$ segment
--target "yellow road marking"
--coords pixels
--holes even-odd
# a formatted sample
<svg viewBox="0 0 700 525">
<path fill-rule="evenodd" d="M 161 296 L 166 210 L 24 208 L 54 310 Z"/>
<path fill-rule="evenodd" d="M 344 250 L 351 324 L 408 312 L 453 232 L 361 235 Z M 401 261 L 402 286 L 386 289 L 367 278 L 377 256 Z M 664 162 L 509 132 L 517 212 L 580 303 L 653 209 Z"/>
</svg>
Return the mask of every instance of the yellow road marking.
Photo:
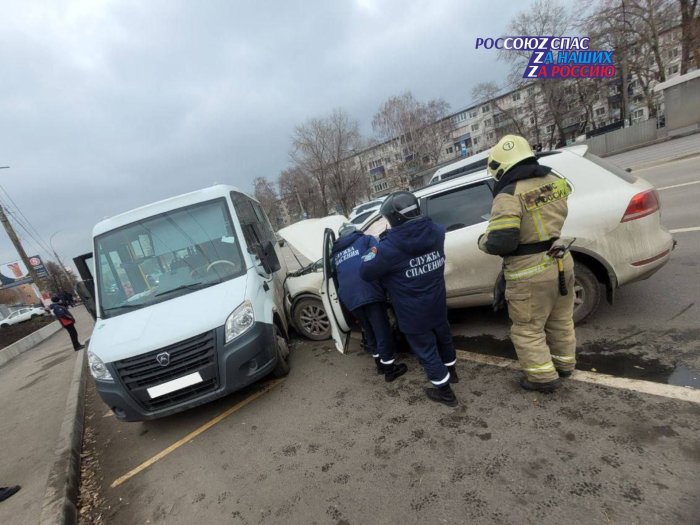
<svg viewBox="0 0 700 525">
<path fill-rule="evenodd" d="M 285 379 L 277 379 L 266 386 L 261 390 L 253 394 L 247 398 L 239 402 L 218 416 L 212 419 L 143 463 L 117 479 L 111 484 L 111 488 L 117 487 L 132 477 L 146 469 L 155 463 L 215 425 L 219 423 L 227 417 L 268 392 L 278 385 L 282 383 Z"/>
<path fill-rule="evenodd" d="M 700 403 L 700 389 L 664 384 L 641 380 L 631 379 L 580 370 L 576 370 L 570 378 L 572 380 L 627 390 L 696 403 Z M 463 350 L 457 350 L 457 355 L 459 359 L 516 370 L 521 370 L 518 362 L 512 359 L 479 354 Z"/>
</svg>

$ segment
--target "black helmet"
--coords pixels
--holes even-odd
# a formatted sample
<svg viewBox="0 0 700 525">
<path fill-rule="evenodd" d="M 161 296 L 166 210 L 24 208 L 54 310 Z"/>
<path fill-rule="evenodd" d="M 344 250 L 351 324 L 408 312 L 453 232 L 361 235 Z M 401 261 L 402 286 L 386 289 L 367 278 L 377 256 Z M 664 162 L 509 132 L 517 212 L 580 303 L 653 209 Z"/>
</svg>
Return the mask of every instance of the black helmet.
<svg viewBox="0 0 700 525">
<path fill-rule="evenodd" d="M 59 296 L 55 295 L 51 297 L 52 302 L 57 303 L 61 300 L 60 299 Z"/>
<path fill-rule="evenodd" d="M 381 215 L 385 217 L 392 227 L 417 218 L 421 215 L 418 199 L 412 193 L 405 191 L 399 191 L 391 194 L 385 199 L 381 206 L 380 211 Z"/>
</svg>

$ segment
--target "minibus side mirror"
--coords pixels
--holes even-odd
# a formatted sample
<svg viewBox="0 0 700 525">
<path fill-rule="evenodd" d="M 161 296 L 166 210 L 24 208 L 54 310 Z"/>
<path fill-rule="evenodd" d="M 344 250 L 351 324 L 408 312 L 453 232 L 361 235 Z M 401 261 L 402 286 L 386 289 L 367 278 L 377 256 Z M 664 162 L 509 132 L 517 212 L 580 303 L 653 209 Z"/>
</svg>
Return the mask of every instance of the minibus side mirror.
<svg viewBox="0 0 700 525">
<path fill-rule="evenodd" d="M 256 247 L 257 254 L 266 273 L 272 274 L 281 269 L 281 266 L 272 241 L 266 241 L 266 242 Z"/>
</svg>

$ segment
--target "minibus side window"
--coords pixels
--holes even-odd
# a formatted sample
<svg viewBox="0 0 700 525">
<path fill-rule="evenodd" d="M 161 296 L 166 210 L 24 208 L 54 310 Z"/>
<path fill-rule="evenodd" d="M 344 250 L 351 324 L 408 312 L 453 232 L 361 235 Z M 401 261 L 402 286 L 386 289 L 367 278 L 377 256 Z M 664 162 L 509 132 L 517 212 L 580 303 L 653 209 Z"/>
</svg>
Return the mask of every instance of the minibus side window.
<svg viewBox="0 0 700 525">
<path fill-rule="evenodd" d="M 268 227 L 260 218 L 264 219 L 264 215 L 258 215 L 262 214 L 262 210 L 258 210 L 256 214 L 256 208 L 257 203 L 243 194 L 236 192 L 231 192 L 231 198 L 242 229 L 249 253 L 256 253 L 254 246 L 262 246 L 265 241 L 269 239 L 269 235 L 266 235 Z"/>
</svg>

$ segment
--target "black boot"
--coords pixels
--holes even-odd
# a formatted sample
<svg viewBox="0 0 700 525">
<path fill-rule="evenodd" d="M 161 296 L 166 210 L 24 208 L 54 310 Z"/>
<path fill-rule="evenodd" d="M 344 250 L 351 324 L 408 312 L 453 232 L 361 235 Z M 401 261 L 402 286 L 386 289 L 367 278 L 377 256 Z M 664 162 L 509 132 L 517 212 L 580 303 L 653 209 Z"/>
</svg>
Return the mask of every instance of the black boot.
<svg viewBox="0 0 700 525">
<path fill-rule="evenodd" d="M 573 372 L 573 371 L 566 370 L 568 371 L 557 369 L 557 372 L 560 378 L 567 378 L 571 376 Z"/>
<path fill-rule="evenodd" d="M 381 364 L 380 359 L 379 357 L 374 357 L 374 360 L 376 365 L 377 375 L 385 373 Z"/>
<path fill-rule="evenodd" d="M 520 380 L 520 384 L 523 389 L 531 391 L 537 391 L 545 393 L 551 393 L 555 391 L 561 384 L 559 378 L 552 381 L 540 383 L 534 382 L 530 382 L 524 375 Z"/>
<path fill-rule="evenodd" d="M 459 383 L 459 378 L 457 374 L 456 367 L 456 365 L 451 365 L 453 366 L 448 366 L 447 368 L 450 374 L 449 382 L 450 384 L 454 384 Z"/>
<path fill-rule="evenodd" d="M 438 387 L 425 389 L 425 393 L 431 400 L 442 403 L 450 407 L 456 407 L 458 403 L 457 399 L 449 384 L 449 383 Z"/>
<path fill-rule="evenodd" d="M 0 501 L 3 501 L 7 499 L 19 491 L 21 487 L 18 484 L 17 486 L 9 487 L 0 487 Z"/>
<path fill-rule="evenodd" d="M 384 364 L 380 365 L 382 366 L 386 382 L 391 382 L 398 378 L 406 373 L 408 369 L 407 365 L 403 364 L 397 364 L 393 363 L 388 365 Z"/>
</svg>

